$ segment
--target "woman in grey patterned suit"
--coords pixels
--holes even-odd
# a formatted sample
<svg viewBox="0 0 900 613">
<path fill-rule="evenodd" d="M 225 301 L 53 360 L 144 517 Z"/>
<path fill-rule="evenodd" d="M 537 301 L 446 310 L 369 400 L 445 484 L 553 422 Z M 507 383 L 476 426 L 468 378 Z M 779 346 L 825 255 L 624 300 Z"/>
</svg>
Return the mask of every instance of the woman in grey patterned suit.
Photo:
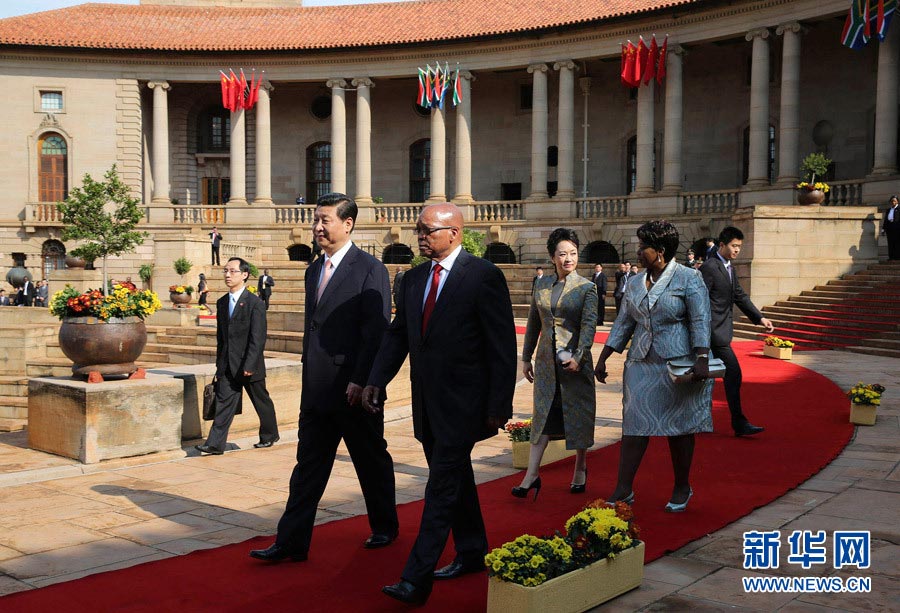
<svg viewBox="0 0 900 613">
<path fill-rule="evenodd" d="M 559 228 L 552 232 L 547 242 L 547 248 L 557 274 L 536 279 L 524 341 L 523 358 L 523 374 L 535 387 L 529 466 L 520 486 L 512 489 L 513 496 L 524 497 L 533 487 L 536 498 L 541 486 L 541 481 L 538 473 L 542 456 L 550 439 L 565 439 L 567 448 L 576 450 L 575 472 L 569 489 L 572 494 L 585 492 L 586 474 L 585 453 L 593 445 L 596 408 L 595 383 L 592 376 L 592 357 L 590 351 L 593 342 L 598 312 L 598 296 L 595 283 L 577 274 L 579 240 L 573 229 Z M 536 348 L 536 362 L 531 365 Z"/>
<path fill-rule="evenodd" d="M 707 378 L 710 335 L 710 309 L 707 289 L 698 271 L 680 265 L 674 260 L 679 241 L 677 229 L 667 221 L 650 221 L 636 230 L 639 241 L 638 258 L 645 271 L 629 280 L 621 309 L 598 360 L 594 374 L 601 383 L 607 382 L 606 360 L 614 351 L 621 353 L 631 338 L 632 344 L 627 357 L 623 378 L 623 432 L 617 485 L 609 500 L 632 502 L 634 498 L 633 481 L 651 436 L 667 436 L 672 459 L 675 479 L 672 497 L 664 510 L 671 512 L 684 512 L 693 493 L 689 481 L 696 432 L 712 432 L 711 401 L 713 380 Z M 668 375 L 666 361 L 675 358 L 696 358 L 694 370 L 676 383 Z"/>
</svg>

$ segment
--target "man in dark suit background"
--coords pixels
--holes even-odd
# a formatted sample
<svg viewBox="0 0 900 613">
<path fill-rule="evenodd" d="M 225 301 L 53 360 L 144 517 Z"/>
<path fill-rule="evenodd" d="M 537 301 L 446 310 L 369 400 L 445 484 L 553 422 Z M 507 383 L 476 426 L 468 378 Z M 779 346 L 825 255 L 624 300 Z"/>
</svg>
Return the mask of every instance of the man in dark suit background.
<svg viewBox="0 0 900 613">
<path fill-rule="evenodd" d="M 274 279 L 269 274 L 268 269 L 264 269 L 263 274 L 259 276 L 257 290 L 259 296 L 263 301 L 265 305 L 265 309 L 268 310 L 270 297 L 272 292 L 272 288 L 275 284 Z"/>
<path fill-rule="evenodd" d="M 220 265 L 220 257 L 219 253 L 220 249 L 220 244 L 223 237 L 217 230 L 217 226 L 213 228 L 209 235 L 211 242 L 211 256 L 212 260 L 211 265 Z"/>
<path fill-rule="evenodd" d="M 535 285 L 538 279 L 542 278 L 544 274 L 543 268 L 539 266 L 535 270 L 535 274 L 532 280 L 531 288 L 531 292 L 533 295 Z"/>
<path fill-rule="evenodd" d="M 33 306 L 35 294 L 35 286 L 31 280 L 27 275 L 24 279 L 23 284 L 18 293 L 16 303 L 19 306 Z"/>
<path fill-rule="evenodd" d="M 604 325 L 605 305 L 605 299 L 607 292 L 607 277 L 603 271 L 602 264 L 596 264 L 592 278 L 597 290 L 599 299 L 598 306 L 598 311 L 597 326 Z"/>
<path fill-rule="evenodd" d="M 414 433 L 423 446 L 429 469 L 419 533 L 398 583 L 384 587 L 384 593 L 406 603 L 424 603 L 430 595 L 433 579 L 452 579 L 463 574 L 482 571 L 488 546 L 471 461 L 474 443 L 493 436 L 511 416 L 517 366 L 515 327 L 508 288 L 502 272 L 487 260 L 473 256 L 462 249 L 463 214 L 454 204 L 442 203 L 423 208 L 416 227 L 420 252 L 431 260 L 407 272 L 402 280 L 397 314 L 385 335 L 362 399 L 366 408 L 381 413 L 385 386 L 393 379 L 409 354 Z M 434 570 L 452 531 L 456 552 L 454 561 L 446 567 Z"/>
<path fill-rule="evenodd" d="M 890 207 L 884 212 L 881 229 L 881 233 L 887 236 L 889 256 L 889 260 L 900 260 L 900 205 L 897 196 L 890 197 Z"/>
<path fill-rule="evenodd" d="M 5 290 L 0 289 L 0 306 L 9 306 L 10 304 L 10 300 L 8 296 L 6 295 Z"/>
<path fill-rule="evenodd" d="M 262 301 L 245 287 L 250 271 L 249 263 L 240 258 L 230 258 L 225 265 L 225 283 L 230 292 L 217 300 L 216 414 L 205 443 L 195 447 L 199 452 L 217 455 L 224 453 L 228 431 L 242 399 L 242 393 L 245 389 L 260 419 L 259 440 L 253 447 L 269 447 L 279 440 L 279 435 L 274 406 L 266 388 L 264 353 L 267 331 L 265 309 Z"/>
<path fill-rule="evenodd" d="M 704 256 L 704 262 L 709 260 L 715 258 L 718 250 L 718 246 L 716 240 L 713 238 L 706 238 L 706 252 Z"/>
<path fill-rule="evenodd" d="M 709 291 L 711 307 L 711 338 L 710 349 L 714 357 L 722 359 L 725 364 L 724 386 L 731 417 L 732 427 L 737 437 L 761 433 L 765 428 L 751 424 L 742 411 L 740 392 L 742 377 L 740 365 L 730 345 L 733 337 L 733 307 L 737 306 L 754 324 L 763 325 L 768 333 L 774 332 L 774 325 L 756 307 L 741 287 L 733 263 L 740 253 L 744 236 L 738 228 L 730 226 L 723 229 L 719 236 L 719 250 L 701 266 L 700 270 Z"/>
<path fill-rule="evenodd" d="M 290 491 L 285 511 L 278 524 L 276 542 L 267 549 L 250 551 L 252 557 L 268 561 L 305 560 L 310 546 L 317 507 L 326 487 L 340 441 L 344 440 L 358 476 L 365 501 L 372 534 L 364 544 L 365 548 L 378 548 L 391 544 L 398 534 L 393 465 L 384 436 L 383 414 L 366 412 L 361 405 L 362 392 L 389 319 L 391 301 L 388 272 L 383 264 L 354 245 L 350 238 L 358 212 L 356 203 L 345 194 L 331 193 L 319 198 L 315 212 L 313 233 L 324 254 L 308 270 L 305 281 L 306 304 L 302 359 L 303 365 L 297 461 L 290 479 Z"/>
<path fill-rule="evenodd" d="M 619 269 L 615 274 L 615 286 L 613 295 L 615 301 L 616 313 L 618 313 L 621 307 L 621 303 L 624 295 L 627 282 L 631 275 L 630 272 L 630 262 L 624 262 L 619 265 Z"/>
</svg>

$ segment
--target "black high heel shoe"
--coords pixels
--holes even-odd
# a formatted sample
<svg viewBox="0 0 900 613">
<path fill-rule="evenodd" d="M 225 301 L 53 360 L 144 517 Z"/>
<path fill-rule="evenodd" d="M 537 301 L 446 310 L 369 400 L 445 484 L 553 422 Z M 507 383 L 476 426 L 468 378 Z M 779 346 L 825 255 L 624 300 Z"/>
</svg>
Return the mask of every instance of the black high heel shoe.
<svg viewBox="0 0 900 613">
<path fill-rule="evenodd" d="M 521 498 L 525 498 L 531 489 L 535 489 L 534 498 L 535 502 L 542 485 L 540 476 L 537 476 L 527 488 L 518 486 L 512 488 L 511 492 L 514 497 Z"/>
<path fill-rule="evenodd" d="M 580 484 L 573 484 L 575 483 L 570 484 L 570 494 L 577 494 L 584 493 L 586 489 L 587 473 L 587 468 L 584 468 L 585 479 L 584 483 Z"/>
</svg>

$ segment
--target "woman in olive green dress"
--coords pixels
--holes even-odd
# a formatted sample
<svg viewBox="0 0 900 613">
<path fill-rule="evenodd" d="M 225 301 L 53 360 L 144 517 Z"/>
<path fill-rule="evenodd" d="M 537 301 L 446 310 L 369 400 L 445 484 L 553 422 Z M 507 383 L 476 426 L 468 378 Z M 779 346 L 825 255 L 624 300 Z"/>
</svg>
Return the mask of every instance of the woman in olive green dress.
<svg viewBox="0 0 900 613">
<path fill-rule="evenodd" d="M 584 493 L 586 480 L 586 450 L 593 445 L 596 410 L 595 382 L 592 374 L 593 362 L 590 350 L 593 343 L 597 318 L 598 296 L 595 284 L 577 273 L 579 241 L 574 229 L 559 228 L 552 232 L 547 242 L 548 252 L 555 267 L 555 275 L 547 275 L 536 281 L 525 335 L 523 355 L 523 375 L 534 384 L 534 402 L 529 467 L 519 487 L 513 488 L 513 496 L 525 497 L 531 489 L 535 489 L 535 499 L 541 486 L 539 467 L 544 452 L 550 440 L 565 439 L 567 448 L 576 450 L 575 469 L 570 488 L 571 493 Z"/>
</svg>

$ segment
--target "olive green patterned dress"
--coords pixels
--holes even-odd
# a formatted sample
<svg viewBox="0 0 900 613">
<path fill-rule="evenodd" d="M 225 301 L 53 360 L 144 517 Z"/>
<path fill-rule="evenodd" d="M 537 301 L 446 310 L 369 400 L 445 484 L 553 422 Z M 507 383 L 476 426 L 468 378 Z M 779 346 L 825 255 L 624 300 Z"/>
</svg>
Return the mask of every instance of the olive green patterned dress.
<svg viewBox="0 0 900 613">
<path fill-rule="evenodd" d="M 595 384 L 591 351 L 597 320 L 598 297 L 595 283 L 573 272 L 565 278 L 561 295 L 554 306 L 551 302 L 556 275 L 547 275 L 536 281 L 524 340 L 523 361 L 534 359 L 534 402 L 531 441 L 533 445 L 544 431 L 558 387 L 567 449 L 586 449 L 593 445 L 596 410 Z M 557 367 L 556 353 L 560 350 L 569 350 L 581 366 L 579 372 L 571 373 Z"/>
</svg>

